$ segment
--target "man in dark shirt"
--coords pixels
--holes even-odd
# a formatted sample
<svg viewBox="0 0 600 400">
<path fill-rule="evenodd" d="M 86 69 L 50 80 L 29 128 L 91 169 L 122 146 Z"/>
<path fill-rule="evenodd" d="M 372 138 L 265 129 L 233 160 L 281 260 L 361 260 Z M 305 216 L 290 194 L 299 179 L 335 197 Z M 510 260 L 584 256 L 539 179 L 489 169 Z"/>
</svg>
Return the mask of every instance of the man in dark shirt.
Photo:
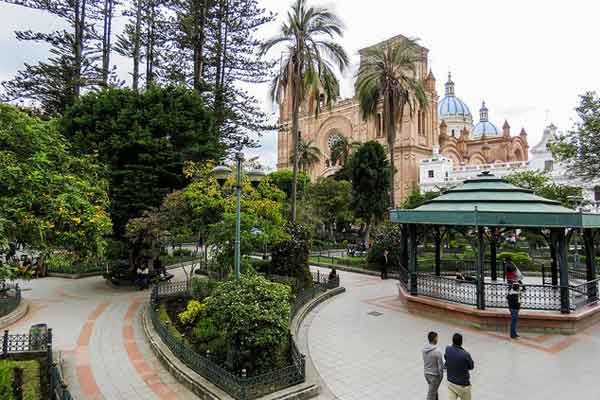
<svg viewBox="0 0 600 400">
<path fill-rule="evenodd" d="M 448 387 L 450 400 L 471 400 L 471 387 L 469 371 L 474 369 L 474 363 L 469 353 L 462 348 L 463 337 L 458 333 L 454 333 L 452 340 L 453 344 L 446 347 L 444 358 L 446 363 Z"/>
<path fill-rule="evenodd" d="M 511 314 L 511 318 L 510 335 L 512 339 L 516 339 L 520 337 L 517 333 L 517 327 L 519 311 L 521 307 L 520 300 L 520 294 L 521 286 L 516 283 L 510 286 L 507 297 L 509 308 Z"/>
</svg>

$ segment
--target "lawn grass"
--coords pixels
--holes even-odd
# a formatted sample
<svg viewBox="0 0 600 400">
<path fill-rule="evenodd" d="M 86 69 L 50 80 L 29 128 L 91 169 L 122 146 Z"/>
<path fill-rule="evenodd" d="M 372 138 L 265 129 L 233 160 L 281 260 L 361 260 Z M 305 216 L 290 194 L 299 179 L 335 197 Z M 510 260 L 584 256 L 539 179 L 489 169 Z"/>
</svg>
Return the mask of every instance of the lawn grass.
<svg viewBox="0 0 600 400">
<path fill-rule="evenodd" d="M 39 363 L 36 361 L 23 361 L 1 360 L 0 363 L 0 399 L 5 400 L 14 400 L 13 388 L 15 384 L 14 379 L 14 369 L 19 368 L 23 370 L 23 382 L 22 386 L 23 396 L 23 400 L 40 400 L 41 396 L 40 389 L 40 378 Z"/>
</svg>

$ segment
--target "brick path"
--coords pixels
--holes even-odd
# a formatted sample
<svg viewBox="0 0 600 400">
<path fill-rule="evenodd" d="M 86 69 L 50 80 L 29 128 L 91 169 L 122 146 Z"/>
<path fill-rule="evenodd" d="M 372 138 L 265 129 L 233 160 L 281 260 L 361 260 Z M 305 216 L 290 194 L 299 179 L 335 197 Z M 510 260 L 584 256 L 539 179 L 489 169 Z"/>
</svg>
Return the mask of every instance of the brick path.
<svg viewBox="0 0 600 400">
<path fill-rule="evenodd" d="M 164 399 L 194 399 L 198 398 L 182 386 L 165 370 L 149 348 L 142 330 L 140 317 L 141 306 L 147 302 L 149 292 L 130 289 L 115 289 L 107 286 L 101 276 L 77 280 L 46 278 L 22 283 L 25 298 L 31 301 L 32 307 L 26 316 L 8 329 L 15 332 L 26 332 L 31 324 L 46 323 L 53 329 L 55 349 L 63 352 L 66 378 L 74 398 L 79 400 Z"/>
<path fill-rule="evenodd" d="M 422 370 L 421 350 L 428 330 L 439 331 L 442 348 L 449 343 L 454 332 L 461 332 L 464 337 L 464 347 L 471 352 L 476 364 L 472 376 L 474 400 L 498 400 L 513 399 L 544 400 L 575 398 L 600 399 L 597 361 L 600 355 L 600 324 L 574 336 L 522 334 L 523 340 L 511 341 L 506 334 L 489 333 L 422 318 L 408 313 L 398 298 L 397 282 L 392 280 L 382 281 L 376 277 L 340 272 L 341 282 L 348 291 L 318 306 L 303 327 L 308 333 L 309 351 L 317 370 L 330 390 L 319 398 L 348 400 L 361 399 L 385 400 L 390 399 L 424 399 L 426 386 Z M 440 392 L 440 399 L 448 399 L 445 381 Z"/>
</svg>

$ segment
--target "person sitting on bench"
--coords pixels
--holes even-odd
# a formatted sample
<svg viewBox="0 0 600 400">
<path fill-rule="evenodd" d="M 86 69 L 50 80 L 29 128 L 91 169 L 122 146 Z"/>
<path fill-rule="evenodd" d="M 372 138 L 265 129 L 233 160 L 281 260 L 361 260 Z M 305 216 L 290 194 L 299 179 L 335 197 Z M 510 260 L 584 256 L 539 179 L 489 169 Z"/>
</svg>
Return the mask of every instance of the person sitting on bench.
<svg viewBox="0 0 600 400">
<path fill-rule="evenodd" d="M 474 282 L 476 279 L 473 277 L 463 273 L 459 268 L 457 268 L 456 273 L 456 280 L 460 282 Z"/>
</svg>

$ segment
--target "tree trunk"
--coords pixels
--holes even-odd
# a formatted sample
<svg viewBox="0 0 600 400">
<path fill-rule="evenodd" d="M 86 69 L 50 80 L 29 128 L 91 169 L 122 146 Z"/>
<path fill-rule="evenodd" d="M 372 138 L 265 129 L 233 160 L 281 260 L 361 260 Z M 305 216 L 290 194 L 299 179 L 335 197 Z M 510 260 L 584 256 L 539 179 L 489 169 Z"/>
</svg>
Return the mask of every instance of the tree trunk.
<svg viewBox="0 0 600 400">
<path fill-rule="evenodd" d="M 369 247 L 370 236 L 371 228 L 371 222 L 368 222 L 366 225 L 365 234 L 364 239 L 366 248 L 368 249 Z"/>
<path fill-rule="evenodd" d="M 140 74 L 139 69 L 140 63 L 141 41 L 141 22 L 142 0 L 136 0 L 136 19 L 134 39 L 133 58 L 133 82 L 132 84 L 133 90 L 138 91 L 139 85 L 139 80 Z"/>
<path fill-rule="evenodd" d="M 291 213 L 290 218 L 292 222 L 296 222 L 296 207 L 298 168 L 298 160 L 299 144 L 298 131 L 299 119 L 300 93 L 299 88 L 300 82 L 299 71 L 293 71 L 292 94 L 293 103 L 292 114 L 292 133 L 293 155 L 293 165 L 292 169 L 293 173 L 292 182 L 291 205 Z M 300 67 L 294 66 L 295 69 Z"/>
<path fill-rule="evenodd" d="M 396 172 L 395 165 L 395 153 L 396 131 L 396 124 L 395 111 L 392 106 L 390 99 L 384 103 L 384 110 L 385 116 L 384 120 L 386 124 L 388 147 L 389 145 L 390 160 L 390 164 L 392 171 L 390 189 L 390 207 L 395 209 L 395 176 Z M 401 109 L 399 116 L 401 121 L 403 114 Z"/>
<path fill-rule="evenodd" d="M 206 38 L 205 29 L 209 4 L 209 0 L 201 0 L 199 7 L 195 8 L 194 13 L 198 15 L 194 29 L 195 29 L 194 46 L 194 72 L 193 83 L 194 87 L 197 91 L 201 91 L 201 84 L 203 80 L 204 64 L 204 46 Z M 193 4 L 197 4 L 197 2 Z"/>
<path fill-rule="evenodd" d="M 149 13 L 147 33 L 147 39 L 146 62 L 146 87 L 147 89 L 151 87 L 153 83 L 154 78 L 153 74 L 154 64 L 154 51 L 155 31 L 154 33 L 155 25 L 155 2 L 151 1 L 149 8 Z"/>
<path fill-rule="evenodd" d="M 113 0 L 105 0 L 104 5 L 103 46 L 102 71 L 102 84 L 106 87 L 108 84 L 108 80 L 110 65 L 111 39 L 112 18 L 113 14 Z"/>
</svg>

